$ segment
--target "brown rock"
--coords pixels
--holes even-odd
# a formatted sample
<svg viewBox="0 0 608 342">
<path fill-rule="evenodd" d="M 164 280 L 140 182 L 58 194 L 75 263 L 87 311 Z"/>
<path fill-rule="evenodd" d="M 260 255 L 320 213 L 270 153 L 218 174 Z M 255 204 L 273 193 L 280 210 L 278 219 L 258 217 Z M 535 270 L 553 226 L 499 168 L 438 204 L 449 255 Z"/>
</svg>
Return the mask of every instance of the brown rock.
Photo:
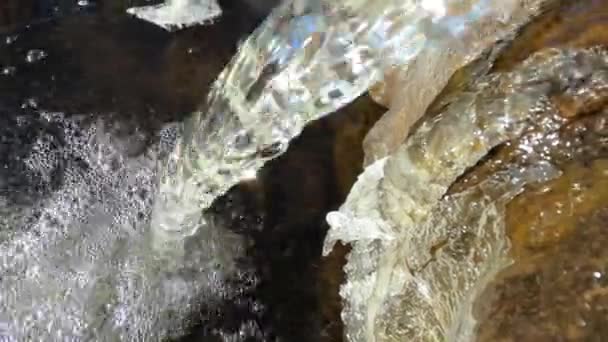
<svg viewBox="0 0 608 342">
<path fill-rule="evenodd" d="M 603 208 L 580 215 L 564 224 L 572 233 L 561 242 L 548 248 L 534 257 L 520 260 L 499 275 L 478 300 L 477 315 L 480 322 L 477 341 L 604 341 L 608 339 L 608 250 L 605 245 L 608 241 L 608 203 L 603 202 Z"/>
<path fill-rule="evenodd" d="M 522 29 L 516 38 L 494 63 L 493 71 L 507 71 L 522 62 L 535 52 L 548 48 L 567 47 L 585 48 L 600 45 L 605 47 L 608 43 L 608 3 L 600 0 L 582 0 L 576 1 L 558 0 L 549 2 L 544 13 Z"/>
</svg>

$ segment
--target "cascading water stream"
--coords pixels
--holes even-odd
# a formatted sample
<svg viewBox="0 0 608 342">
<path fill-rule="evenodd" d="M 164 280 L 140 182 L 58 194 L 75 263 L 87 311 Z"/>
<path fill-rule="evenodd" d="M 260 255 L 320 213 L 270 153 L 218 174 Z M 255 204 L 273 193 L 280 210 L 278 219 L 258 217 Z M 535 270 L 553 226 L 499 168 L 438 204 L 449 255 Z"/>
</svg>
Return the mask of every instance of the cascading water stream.
<svg viewBox="0 0 608 342">
<path fill-rule="evenodd" d="M 243 178 L 251 177 L 269 159 L 283 152 L 291 138 L 299 134 L 306 123 L 336 110 L 354 99 L 382 77 L 385 69 L 394 65 L 404 66 L 424 48 L 443 49 L 450 40 L 463 40 L 469 26 L 477 21 L 502 16 L 501 11 L 516 0 L 408 0 L 362 1 L 296 0 L 282 4 L 258 30 L 243 43 L 237 55 L 218 78 L 204 107 L 182 125 L 180 140 L 162 167 L 158 189 L 155 184 L 157 158 L 173 143 L 172 135 L 165 135 L 159 146 L 151 146 L 139 157 L 128 156 L 129 143 L 122 141 L 101 122 L 88 122 L 96 114 L 68 115 L 47 111 L 27 101 L 28 115 L 1 114 L 0 134 L 4 143 L 19 152 L 9 157 L 9 162 L 23 168 L 23 173 L 47 186 L 61 173 L 61 183 L 44 194 L 34 193 L 35 200 L 26 205 L 0 196 L 0 338 L 9 341 L 32 340 L 118 340 L 129 341 L 158 340 L 183 333 L 186 317 L 200 308 L 201 300 L 212 306 L 213 300 L 227 300 L 238 291 L 226 284 L 226 278 L 242 276 L 233 261 L 243 252 L 243 242 L 235 235 L 204 220 L 202 213 L 214 199 Z M 218 9 L 212 5 L 198 13 L 196 7 L 190 12 L 213 17 Z M 172 254 L 166 259 L 150 249 L 150 235 L 155 247 Z M 173 1 L 168 5 L 190 6 L 204 1 Z M 159 190 L 150 215 L 151 194 Z M 25 144 L 21 136 L 32 137 Z M 28 54 L 27 64 L 35 62 Z"/>
<path fill-rule="evenodd" d="M 503 9 L 514 5 L 513 1 L 414 0 L 354 1 L 294 0 L 283 3 L 269 17 L 241 46 L 238 53 L 220 75 L 215 83 L 205 106 L 183 125 L 181 141 L 171 156 L 161 175 L 159 192 L 152 215 L 152 228 L 157 247 L 172 252 L 181 250 L 175 243 L 199 230 L 205 223 L 201 212 L 210 206 L 213 200 L 240 181 L 253 176 L 266 161 L 282 153 L 290 140 L 301 132 L 305 124 L 334 111 L 355 99 L 381 78 L 385 70 L 396 65 L 404 66 L 425 47 L 441 49 L 445 41 L 462 39 L 470 25 L 484 19 L 500 16 Z"/>
</svg>

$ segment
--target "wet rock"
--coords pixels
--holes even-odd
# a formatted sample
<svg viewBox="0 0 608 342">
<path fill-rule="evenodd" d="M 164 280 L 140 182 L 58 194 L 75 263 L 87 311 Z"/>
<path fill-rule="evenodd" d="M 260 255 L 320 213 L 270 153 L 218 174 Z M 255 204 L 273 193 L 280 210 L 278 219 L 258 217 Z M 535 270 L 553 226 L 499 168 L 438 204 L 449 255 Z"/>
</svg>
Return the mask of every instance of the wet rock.
<svg viewBox="0 0 608 342">
<path fill-rule="evenodd" d="M 558 243 L 553 243 L 535 256 L 520 259 L 501 273 L 490 285 L 478 300 L 478 341 L 602 341 L 608 338 L 607 320 L 608 314 L 608 254 L 605 246 L 608 241 L 608 208 L 605 201 L 602 208 L 592 211 L 575 214 L 561 226 L 571 232 Z M 517 246 L 521 242 L 516 239 L 512 242 Z"/>
<path fill-rule="evenodd" d="M 514 40 L 495 62 L 493 70 L 498 71 L 509 70 L 523 61 L 533 53 L 547 48 L 564 47 L 584 48 L 599 45 L 605 46 L 608 42 L 608 34 L 606 30 L 608 19 L 608 4 L 603 1 L 589 0 L 578 1 L 552 0 L 547 3 L 543 14 L 522 28 Z"/>
<path fill-rule="evenodd" d="M 597 210 L 608 204 L 608 159 L 597 159 L 584 162 L 573 163 L 564 167 L 562 176 L 546 183 L 530 187 L 525 192 L 509 203 L 507 207 L 507 226 L 512 245 L 512 253 L 516 259 L 529 258 L 549 247 L 557 245 L 572 234 L 572 229 L 576 227 L 581 217 L 587 217 Z"/>
<path fill-rule="evenodd" d="M 439 338 L 449 333 L 451 338 L 468 337 L 470 300 L 492 275 L 492 269 L 506 266 L 504 246 L 496 241 L 507 242 L 503 225 L 505 203 L 510 209 L 511 198 L 521 191 L 517 184 L 531 187 L 568 171 L 568 163 L 576 160 L 585 164 L 604 157 L 606 141 L 602 134 L 605 119 L 602 113 L 606 101 L 605 50 L 595 45 L 605 37 L 602 30 L 593 29 L 593 34 L 582 29 L 572 36 L 556 28 L 547 28 L 541 18 L 522 29 L 512 43 L 504 43 L 454 75 L 442 93 L 431 105 L 424 121 L 404 145 L 379 168 L 383 170 L 377 187 L 373 168 L 365 170 L 370 181 L 357 182 L 346 203 L 334 217 L 329 237 L 330 244 L 338 237 L 354 245 L 346 266 L 348 281 L 341 289 L 346 303 L 343 314 L 351 339 L 364 341 L 375 340 Z M 516 134 L 506 128 L 508 137 L 490 150 L 484 150 L 500 133 L 486 134 L 493 125 L 512 121 L 493 122 L 497 115 L 527 110 L 526 122 Z M 503 62 L 513 52 L 523 51 L 521 39 L 532 39 L 525 34 L 536 28 L 561 33 L 545 44 L 528 50 L 523 58 L 508 67 Z M 540 18 L 570 11 L 577 14 L 602 7 L 605 3 L 589 1 L 587 5 L 569 2 L 554 2 Z M 538 243 L 538 248 L 569 236 L 568 230 L 555 234 L 547 232 L 536 234 L 527 220 L 517 228 Z M 544 219 L 555 210 L 557 196 L 542 203 L 531 196 L 529 208 Z M 590 205 L 607 202 L 596 190 L 589 190 L 593 195 L 583 195 L 579 200 Z M 449 171 L 468 158 L 473 163 L 461 166 L 466 172 L 455 181 Z M 509 208 L 506 212 L 507 225 L 523 216 L 511 213 Z M 435 202 L 443 193 L 442 186 L 452 184 L 450 190 L 439 202 Z M 472 129 L 466 125 L 488 115 L 481 124 Z M 595 39 L 582 39 L 580 43 L 568 45 L 586 34 L 595 35 Z M 606 166 L 600 161 L 592 173 L 603 173 Z M 499 101 L 505 91 L 514 97 Z M 596 56 L 584 62 L 583 55 Z M 479 99 L 479 89 L 488 96 Z M 435 124 L 450 119 L 450 125 Z M 468 139 L 470 131 L 479 139 Z M 590 178 L 591 174 L 583 174 L 579 178 Z M 562 55 L 566 51 L 582 53 Z M 561 221 L 564 217 L 557 215 L 554 220 Z M 572 221 L 564 220 L 564 225 L 572 225 Z M 561 182 L 573 183 L 572 177 Z M 513 252 L 519 248 L 513 241 Z M 564 56 L 559 62 L 554 57 Z M 568 47 L 589 49 L 573 50 Z"/>
<path fill-rule="evenodd" d="M 498 274 L 476 299 L 475 316 L 479 323 L 476 337 L 478 341 L 555 341 L 599 341 L 607 338 L 606 321 L 605 273 L 608 269 L 608 256 L 605 252 L 606 226 L 608 211 L 608 136 L 603 130 L 608 113 L 603 110 L 579 118 L 562 128 L 551 144 L 540 146 L 554 165 L 558 165 L 562 175 L 549 181 L 528 185 L 524 191 L 507 204 L 505 214 L 505 229 L 510 241 L 509 256 L 514 262 Z M 454 185 L 452 191 L 461 191 L 501 171 L 500 165 L 526 164 L 526 153 L 517 152 L 514 143 L 503 147 Z"/>
<path fill-rule="evenodd" d="M 607 339 L 606 322 L 605 275 L 608 257 L 602 247 L 605 236 L 608 204 L 606 176 L 608 168 L 606 161 L 608 142 L 606 138 L 606 95 L 602 86 L 590 86 L 590 96 L 573 100 L 568 89 L 550 99 L 561 115 L 571 122 L 561 129 L 553 144 L 539 147 L 547 157 L 560 166 L 561 176 L 547 182 L 531 185 L 506 206 L 506 229 L 511 242 L 510 254 L 514 263 L 499 274 L 476 300 L 476 317 L 479 321 L 477 340 L 482 341 L 598 341 Z M 532 53 L 550 47 L 562 46 L 585 47 L 606 44 L 607 3 L 595 1 L 571 2 L 562 1 L 534 22 L 523 28 L 517 39 L 501 53 L 493 67 L 493 71 L 511 70 Z M 458 193 L 500 171 L 503 166 L 516 161 L 523 162 L 527 153 L 517 149 L 517 141 L 496 148 L 491 154 L 452 186 L 451 193 Z M 453 80 L 454 90 L 462 83 L 462 78 Z M 590 25 L 580 25 L 582 18 L 589 18 Z M 436 109 L 441 107 L 440 101 L 435 101 Z M 581 82 L 576 82 L 572 88 L 579 86 Z"/>
</svg>

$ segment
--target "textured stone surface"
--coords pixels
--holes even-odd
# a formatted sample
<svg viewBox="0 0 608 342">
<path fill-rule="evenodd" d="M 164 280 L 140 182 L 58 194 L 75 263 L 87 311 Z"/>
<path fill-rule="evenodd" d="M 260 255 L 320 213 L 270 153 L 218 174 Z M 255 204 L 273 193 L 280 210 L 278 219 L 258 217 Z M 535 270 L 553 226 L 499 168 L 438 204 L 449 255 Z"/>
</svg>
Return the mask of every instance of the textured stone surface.
<svg viewBox="0 0 608 342">
<path fill-rule="evenodd" d="M 608 338 L 605 293 L 608 259 L 604 247 L 606 240 L 606 220 L 608 212 L 608 112 L 602 109 L 578 118 L 561 129 L 553 143 L 538 145 L 538 151 L 542 150 L 550 161 L 559 168 L 561 175 L 549 181 L 531 184 L 507 204 L 505 212 L 505 229 L 510 241 L 509 256 L 513 263 L 498 274 L 477 298 L 475 315 L 479 322 L 477 341 L 553 341 L 558 339 L 569 341 L 599 341 Z M 501 170 L 504 165 L 526 165 L 526 153 L 521 153 L 513 143 L 502 147 L 453 186 L 452 192 L 459 192 L 480 182 Z M 582 108 L 578 113 L 587 112 Z"/>
<path fill-rule="evenodd" d="M 561 243 L 554 246 L 544 253 L 533 259 L 516 263 L 498 276 L 479 300 L 479 313 L 480 323 L 478 341 L 602 341 L 608 338 L 607 322 L 608 308 L 608 296 L 606 276 L 608 265 L 605 245 L 608 241 L 606 236 L 608 217 L 606 208 L 582 217 L 571 227 L 575 232 Z"/>
<path fill-rule="evenodd" d="M 549 202 L 543 212 L 549 219 L 545 227 L 537 227 L 538 215 L 531 215 L 525 207 L 513 208 L 522 203 L 512 204 L 509 215 L 518 215 L 521 220 L 529 218 L 531 223 L 525 237 L 518 235 L 511 237 L 517 261 L 499 274 L 477 300 L 477 315 L 480 323 L 477 341 L 600 341 L 608 338 L 607 322 L 608 304 L 608 257 L 605 246 L 608 241 L 607 231 L 608 215 L 608 201 L 586 203 L 587 208 L 573 206 L 573 210 L 564 215 L 556 215 L 552 207 L 561 202 L 567 207 L 577 200 L 571 197 L 569 201 Z M 570 167 L 580 170 L 569 170 L 557 183 L 568 182 L 566 187 L 555 184 L 547 185 L 547 190 L 558 196 L 568 196 L 579 183 L 571 182 L 571 173 L 583 172 L 587 174 L 582 187 L 606 185 L 606 160 L 600 160 L 588 166 L 574 165 Z M 529 250 L 532 246 L 534 251 L 533 255 L 521 255 L 521 249 Z M 551 216 L 564 220 L 558 224 L 550 225 Z M 600 168 L 603 176 L 592 170 Z M 529 194 L 525 193 L 519 198 L 525 198 Z"/>
</svg>

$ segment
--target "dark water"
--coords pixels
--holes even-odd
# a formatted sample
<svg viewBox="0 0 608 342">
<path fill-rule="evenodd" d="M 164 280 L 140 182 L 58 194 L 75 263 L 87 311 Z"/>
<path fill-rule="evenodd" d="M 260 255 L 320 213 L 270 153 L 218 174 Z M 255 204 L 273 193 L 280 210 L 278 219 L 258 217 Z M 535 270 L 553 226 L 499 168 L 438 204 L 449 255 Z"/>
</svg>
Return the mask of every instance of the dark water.
<svg viewBox="0 0 608 342">
<path fill-rule="evenodd" d="M 120 112 L 122 119 L 129 112 L 130 119 L 150 130 L 157 129 L 161 123 L 182 118 L 200 103 L 209 86 L 224 65 L 235 52 L 237 42 L 255 27 L 264 13 L 247 11 L 244 3 L 229 4 L 222 19 L 213 25 L 185 30 L 171 34 L 153 25 L 142 22 L 125 14 L 125 9 L 133 5 L 141 5 L 147 2 L 118 0 L 93 2 L 85 7 L 76 5 L 77 1 L 53 0 L 10 0 L 0 7 L 0 13 L 15 13 L 4 20 L 0 19 L 0 30 L 16 41 L 1 48 L 0 64 L 14 68 L 11 77 L 3 77 L 0 87 L 3 105 L 21 106 L 23 99 L 34 98 L 40 107 L 68 112 Z M 47 56 L 37 63 L 28 63 L 25 57 L 30 50 L 43 50 Z M 8 7 L 2 12 L 2 6 Z"/>
<path fill-rule="evenodd" d="M 32 115 L 36 108 L 62 112 L 69 116 L 88 112 L 90 120 L 102 119 L 121 127 L 115 134 L 131 139 L 129 154 L 137 155 L 158 138 L 158 131 L 165 123 L 181 121 L 202 102 L 212 82 L 236 50 L 237 42 L 248 34 L 262 19 L 277 0 L 219 0 L 225 14 L 211 25 L 170 33 L 124 14 L 126 8 L 152 2 L 119 0 L 89 1 L 87 6 L 78 5 L 78 0 L 2 0 L 0 6 L 0 130 L 13 137 L 0 145 L 0 160 L 5 166 L 0 172 L 4 187 L 0 193 L 11 201 L 27 202 L 40 195 L 39 182 L 21 176 L 20 151 L 28 148 L 40 130 L 53 130 L 32 121 L 27 130 L 14 131 L 16 117 Z M 347 108 L 309 126 L 284 155 L 263 168 L 257 181 L 237 186 L 214 205 L 216 216 L 236 232 L 247 237 L 252 243 L 242 267 L 251 271 L 260 280 L 257 286 L 242 293 L 235 299 L 192 315 L 193 329 L 182 341 L 220 341 L 222 333 L 236 331 L 246 322 L 252 327 L 241 341 L 337 341 L 342 339 L 337 292 L 340 276 L 340 262 L 320 259 L 321 246 L 327 226 L 324 221 L 325 213 L 341 204 L 360 169 L 362 160 L 361 139 L 383 111 L 364 96 Z M 62 176 L 57 174 L 44 189 L 48 192 L 60 186 Z"/>
</svg>

